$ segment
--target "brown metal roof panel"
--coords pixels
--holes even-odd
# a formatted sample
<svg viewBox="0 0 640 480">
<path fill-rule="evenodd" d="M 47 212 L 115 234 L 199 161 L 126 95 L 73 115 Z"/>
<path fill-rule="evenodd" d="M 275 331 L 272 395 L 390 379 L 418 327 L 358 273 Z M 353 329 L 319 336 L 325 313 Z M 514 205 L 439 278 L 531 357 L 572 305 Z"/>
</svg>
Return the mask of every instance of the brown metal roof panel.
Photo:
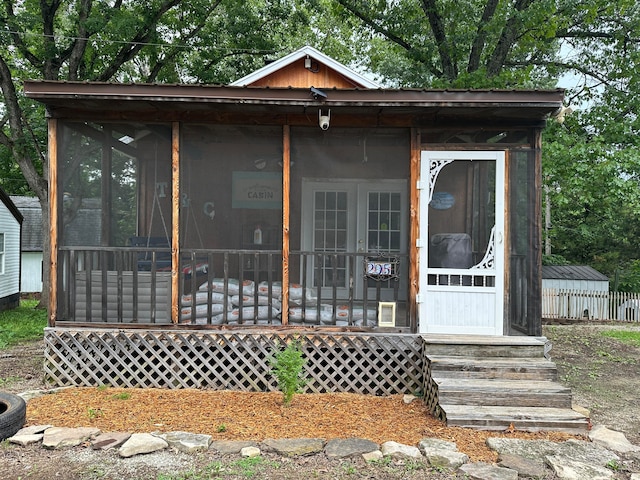
<svg viewBox="0 0 640 480">
<path fill-rule="evenodd" d="M 452 90 L 397 89 L 393 90 L 377 89 L 324 89 L 327 97 L 318 102 L 308 88 L 276 88 L 193 85 L 127 84 L 72 82 L 27 81 L 24 88 L 27 96 L 47 103 L 47 99 L 70 97 L 77 99 L 85 97 L 109 99 L 165 101 L 196 102 L 220 101 L 310 103 L 330 104 L 353 103 L 374 103 L 382 105 L 405 104 L 409 103 L 425 106 L 439 105 L 460 106 L 482 104 L 528 104 L 537 105 L 561 103 L 564 95 L 564 90 Z"/>
</svg>

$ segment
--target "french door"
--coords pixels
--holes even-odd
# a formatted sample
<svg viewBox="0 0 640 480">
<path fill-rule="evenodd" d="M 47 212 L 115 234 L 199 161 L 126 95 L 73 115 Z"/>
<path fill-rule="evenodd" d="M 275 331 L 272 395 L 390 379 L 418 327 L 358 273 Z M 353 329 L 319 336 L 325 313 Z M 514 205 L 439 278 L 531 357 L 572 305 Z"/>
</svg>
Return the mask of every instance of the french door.
<svg viewBox="0 0 640 480">
<path fill-rule="evenodd" d="M 338 297 L 346 299 L 352 294 L 354 299 L 362 299 L 366 280 L 368 289 L 367 298 L 374 299 L 376 287 L 373 281 L 364 278 L 364 258 L 388 254 L 405 254 L 407 250 L 407 189 L 405 180 L 342 180 L 320 181 L 310 179 L 303 182 L 303 199 L 302 240 L 303 250 L 321 253 L 335 253 L 339 255 L 326 255 L 314 258 L 308 271 L 307 284 L 322 288 L 325 299 L 335 287 Z M 400 271 L 399 298 L 406 297 L 406 261 L 402 260 L 399 266 Z M 391 280 L 382 283 L 381 300 L 393 300 L 394 290 Z"/>
<path fill-rule="evenodd" d="M 424 151 L 421 156 L 420 209 L 420 237 L 419 248 L 420 270 L 418 304 L 420 333 L 429 333 L 503 335 L 504 284 L 504 198 L 505 154 L 500 151 L 491 152 L 459 151 L 454 152 Z"/>
</svg>

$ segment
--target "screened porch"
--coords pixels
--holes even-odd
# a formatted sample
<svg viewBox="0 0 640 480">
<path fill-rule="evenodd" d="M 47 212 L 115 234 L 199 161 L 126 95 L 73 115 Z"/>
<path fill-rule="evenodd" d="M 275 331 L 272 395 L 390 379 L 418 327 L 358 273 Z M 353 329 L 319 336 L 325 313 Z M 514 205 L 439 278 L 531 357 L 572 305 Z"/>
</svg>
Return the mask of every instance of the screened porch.
<svg viewBox="0 0 640 480">
<path fill-rule="evenodd" d="M 223 328 L 229 325 L 258 325 L 366 329 L 389 326 L 400 331 L 411 331 L 412 325 L 408 297 L 409 259 L 409 129 L 394 128 L 333 128 L 329 131 L 306 127 L 240 126 L 180 123 L 178 143 L 174 141 L 174 124 L 58 122 L 58 139 L 58 273 L 57 321 L 78 324 L 156 324 Z M 178 219 L 178 236 L 172 225 Z"/>
</svg>

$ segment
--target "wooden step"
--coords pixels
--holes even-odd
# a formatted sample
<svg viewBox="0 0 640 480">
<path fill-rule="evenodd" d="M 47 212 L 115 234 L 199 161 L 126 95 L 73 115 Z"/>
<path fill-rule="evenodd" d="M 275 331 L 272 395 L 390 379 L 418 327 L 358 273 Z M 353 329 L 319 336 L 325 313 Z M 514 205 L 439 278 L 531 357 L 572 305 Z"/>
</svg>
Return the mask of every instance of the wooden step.
<svg viewBox="0 0 640 480">
<path fill-rule="evenodd" d="M 556 382 L 544 381 L 522 380 L 483 379 L 471 378 L 439 378 L 434 376 L 433 379 L 438 388 L 438 403 L 442 405 L 495 406 L 571 408 L 572 402 L 570 389 Z"/>
<path fill-rule="evenodd" d="M 536 337 L 512 336 L 453 335 L 436 334 L 423 335 L 425 355 L 481 357 L 500 357 L 533 358 L 544 357 L 545 349 L 545 341 Z"/>
<path fill-rule="evenodd" d="M 508 429 L 512 425 L 516 430 L 533 432 L 542 431 L 559 431 L 574 434 L 586 434 L 589 427 L 589 419 L 580 413 L 567 408 L 529 407 L 481 406 L 455 405 L 444 404 L 440 406 L 445 413 L 447 425 L 486 430 L 503 431 Z"/>
<path fill-rule="evenodd" d="M 427 355 L 430 365 L 432 375 L 442 378 L 474 378 L 524 380 L 542 380 L 557 381 L 557 376 L 556 364 L 542 357 L 528 359 L 508 357 L 474 357 Z"/>
</svg>

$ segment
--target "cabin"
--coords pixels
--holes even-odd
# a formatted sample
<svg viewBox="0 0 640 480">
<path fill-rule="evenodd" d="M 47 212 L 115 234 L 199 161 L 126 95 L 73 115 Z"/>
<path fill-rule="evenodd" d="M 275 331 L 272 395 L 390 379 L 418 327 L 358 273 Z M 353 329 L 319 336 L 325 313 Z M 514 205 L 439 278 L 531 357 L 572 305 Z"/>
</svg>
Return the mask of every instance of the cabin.
<svg viewBox="0 0 640 480">
<path fill-rule="evenodd" d="M 264 360 L 274 348 L 291 338 L 301 338 L 307 360 L 308 392 L 347 391 L 377 395 L 423 392 L 435 413 L 445 417 L 428 351 L 473 352 L 487 344 L 495 353 L 511 347 L 525 349 L 516 355 L 542 357 L 546 350 L 541 334 L 541 134 L 548 118 L 562 108 L 563 90 L 445 90 L 384 88 L 311 47 L 304 47 L 229 85 L 160 85 L 77 82 L 26 81 L 25 95 L 46 104 L 49 135 L 49 182 L 52 247 L 49 326 L 45 333 L 45 372 L 54 384 L 225 388 L 260 390 L 277 388 Z M 90 239 L 75 220 L 88 205 L 99 228 Z"/>
<path fill-rule="evenodd" d="M 20 261 L 20 247 L 23 217 L 10 198 L 1 188 L 0 191 L 0 311 L 18 307 L 20 302 L 20 280 L 21 276 Z"/>
</svg>

